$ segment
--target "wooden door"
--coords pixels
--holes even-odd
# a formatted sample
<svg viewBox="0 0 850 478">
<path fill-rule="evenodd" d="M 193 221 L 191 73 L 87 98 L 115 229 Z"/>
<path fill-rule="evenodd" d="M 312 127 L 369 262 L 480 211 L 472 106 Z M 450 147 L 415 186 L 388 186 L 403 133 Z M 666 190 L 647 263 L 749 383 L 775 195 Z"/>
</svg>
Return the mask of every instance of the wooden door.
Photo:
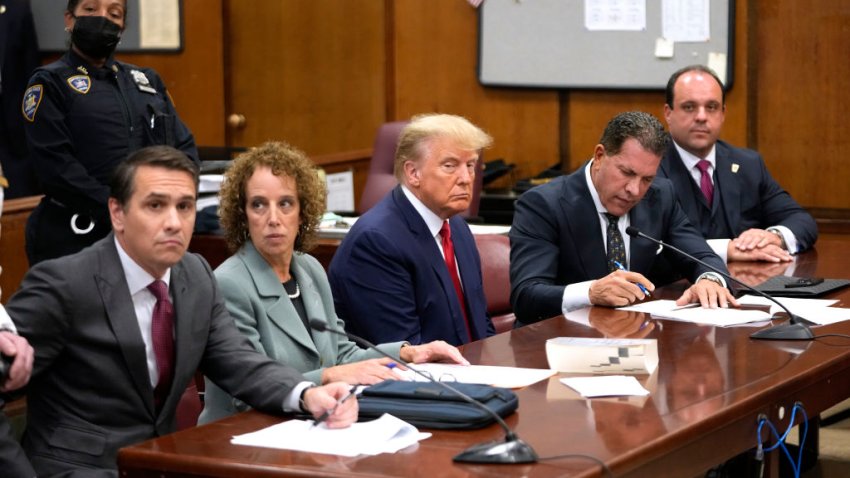
<svg viewBox="0 0 850 478">
<path fill-rule="evenodd" d="M 227 144 L 234 147 L 251 147 L 268 140 L 285 140 L 312 156 L 366 149 L 370 148 L 378 125 L 385 121 L 386 97 L 384 1 L 373 0 L 224 0 L 225 93 L 228 123 Z"/>
</svg>

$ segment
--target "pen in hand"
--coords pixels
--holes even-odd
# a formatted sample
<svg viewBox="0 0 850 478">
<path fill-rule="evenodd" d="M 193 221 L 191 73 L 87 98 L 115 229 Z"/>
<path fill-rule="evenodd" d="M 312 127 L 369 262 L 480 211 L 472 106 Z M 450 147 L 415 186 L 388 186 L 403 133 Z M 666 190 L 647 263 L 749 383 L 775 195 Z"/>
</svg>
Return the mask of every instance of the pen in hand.
<svg viewBox="0 0 850 478">
<path fill-rule="evenodd" d="M 636 283 L 636 284 L 647 297 L 651 297 L 651 295 L 649 291 L 644 285 L 640 283 Z M 616 261 L 613 262 L 616 266 L 616 267 L 623 271 L 627 271 L 627 270 L 620 262 Z"/>
<path fill-rule="evenodd" d="M 348 400 L 353 396 L 356 395 L 357 386 L 355 385 L 350 388 L 350 392 L 337 402 L 332 409 L 326 411 L 313 422 L 311 428 L 316 426 L 322 423 L 328 419 L 336 410 L 339 406 Z"/>
</svg>

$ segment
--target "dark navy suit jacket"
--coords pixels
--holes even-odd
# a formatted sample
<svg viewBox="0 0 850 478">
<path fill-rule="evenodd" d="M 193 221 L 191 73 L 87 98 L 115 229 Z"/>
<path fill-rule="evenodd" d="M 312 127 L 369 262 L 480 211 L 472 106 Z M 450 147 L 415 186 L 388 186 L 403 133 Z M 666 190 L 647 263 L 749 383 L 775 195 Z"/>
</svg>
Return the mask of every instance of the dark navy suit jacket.
<svg viewBox="0 0 850 478">
<path fill-rule="evenodd" d="M 601 219 L 594 204 L 582 167 L 570 175 L 560 177 L 524 193 L 517 202 L 511 232 L 511 303 L 520 325 L 560 315 L 565 285 L 605 277 L 608 273 L 604 240 L 600 223 Z M 668 180 L 656 178 L 643 199 L 629 212 L 630 224 L 647 235 L 669 243 L 726 272 L 726 268 L 722 260 L 714 254 L 700 234 L 689 222 L 675 199 L 672 186 Z M 630 238 L 630 270 L 643 274 L 651 281 L 656 282 L 650 271 L 656 261 L 658 246 L 646 239 Z M 671 250 L 664 249 L 662 253 L 686 277 L 693 281 L 709 269 L 683 258 Z"/>
<path fill-rule="evenodd" d="M 417 345 L 439 339 L 458 346 L 469 341 L 458 298 L 441 253 L 425 223 L 398 185 L 354 224 L 335 254 L 328 271 L 337 315 L 345 321 L 347 330 L 375 343 L 405 340 Z M 492 335 L 495 331 L 486 311 L 479 255 L 471 232 L 462 218 L 455 216 L 449 220 L 456 257 L 467 303 L 472 339 L 476 340 Z"/>
<path fill-rule="evenodd" d="M 726 238 L 733 239 L 751 227 L 763 229 L 772 226 L 781 225 L 790 229 L 797 239 L 799 251 L 790 251 L 796 253 L 811 248 L 817 239 L 817 226 L 813 218 L 772 178 L 760 154 L 752 150 L 734 147 L 719 140 L 716 144 L 716 164 L 714 173 L 715 193 L 714 203 L 710 209 L 672 142 L 658 169 L 658 176 L 668 178 L 673 184 L 679 202 L 690 221 L 699 229 L 707 239 Z"/>
</svg>

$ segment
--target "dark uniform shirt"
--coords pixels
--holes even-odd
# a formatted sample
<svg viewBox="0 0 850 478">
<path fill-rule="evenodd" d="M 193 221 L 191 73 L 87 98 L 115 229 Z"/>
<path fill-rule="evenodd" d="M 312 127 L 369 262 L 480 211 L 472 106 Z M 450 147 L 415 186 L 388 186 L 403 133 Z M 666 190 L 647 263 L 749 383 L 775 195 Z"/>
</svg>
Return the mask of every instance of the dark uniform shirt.
<svg viewBox="0 0 850 478">
<path fill-rule="evenodd" d="M 131 153 L 143 147 L 153 145 L 169 145 L 181 150 L 197 162 L 198 155 L 192 134 L 179 118 L 161 79 L 155 71 L 110 59 L 100 68 L 92 66 L 73 51 L 69 51 L 59 60 L 36 70 L 25 93 L 22 107 L 28 146 L 46 197 L 30 218 L 27 228 L 27 250 L 31 263 L 75 252 L 105 236 L 111 228 L 107 209 L 110 177 L 117 165 Z M 86 230 L 91 219 L 95 229 L 82 235 L 71 230 L 71 219 L 75 214 L 79 215 L 74 222 L 78 230 Z"/>
</svg>

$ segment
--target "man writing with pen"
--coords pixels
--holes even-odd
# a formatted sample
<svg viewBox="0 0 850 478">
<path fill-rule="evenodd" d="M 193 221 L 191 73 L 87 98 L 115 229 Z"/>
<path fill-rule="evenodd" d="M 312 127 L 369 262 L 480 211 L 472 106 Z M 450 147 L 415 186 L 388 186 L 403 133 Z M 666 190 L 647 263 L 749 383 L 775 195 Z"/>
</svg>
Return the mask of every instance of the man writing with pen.
<svg viewBox="0 0 850 478">
<path fill-rule="evenodd" d="M 620 307 L 645 299 L 655 288 L 651 277 L 647 277 L 658 255 L 662 255 L 693 283 L 676 302 L 680 305 L 698 303 L 704 307 L 725 307 L 737 304 L 722 277 L 706 268 L 671 251 L 663 250 L 648 240 L 630 237 L 624 232 L 630 226 L 672 245 L 721 270 L 726 271 L 724 263 L 706 244 L 699 233 L 689 222 L 677 203 L 669 180 L 654 177 L 669 138 L 660 122 L 651 115 L 641 112 L 628 112 L 617 115 L 608 123 L 590 161 L 578 171 L 527 191 L 517 202 L 511 232 L 511 302 L 517 318 L 517 327 L 591 305 Z"/>
</svg>

